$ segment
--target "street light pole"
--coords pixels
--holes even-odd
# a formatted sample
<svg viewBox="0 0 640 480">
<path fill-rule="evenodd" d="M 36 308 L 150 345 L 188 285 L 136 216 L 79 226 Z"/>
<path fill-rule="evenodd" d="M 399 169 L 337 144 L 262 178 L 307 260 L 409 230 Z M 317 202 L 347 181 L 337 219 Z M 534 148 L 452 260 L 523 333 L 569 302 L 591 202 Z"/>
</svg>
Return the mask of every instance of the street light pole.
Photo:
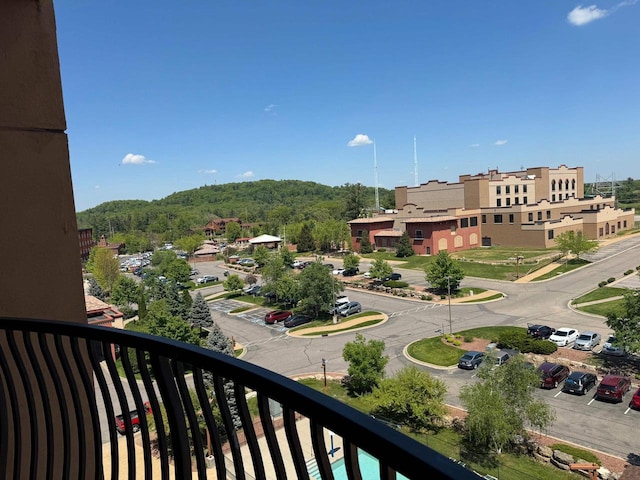
<svg viewBox="0 0 640 480">
<path fill-rule="evenodd" d="M 516 279 L 520 278 L 519 277 L 519 264 L 522 259 L 523 261 L 523 256 L 517 256 L 516 259 Z"/>
<path fill-rule="evenodd" d="M 326 372 L 327 360 L 324 358 L 322 358 L 322 362 L 324 381 L 324 393 L 327 393 L 327 379 Z"/>
<path fill-rule="evenodd" d="M 448 296 L 448 309 L 449 321 L 450 333 L 452 336 L 452 329 L 451 308 L 451 296 L 450 281 L 451 277 L 447 275 L 446 280 L 447 278 Z"/>
</svg>

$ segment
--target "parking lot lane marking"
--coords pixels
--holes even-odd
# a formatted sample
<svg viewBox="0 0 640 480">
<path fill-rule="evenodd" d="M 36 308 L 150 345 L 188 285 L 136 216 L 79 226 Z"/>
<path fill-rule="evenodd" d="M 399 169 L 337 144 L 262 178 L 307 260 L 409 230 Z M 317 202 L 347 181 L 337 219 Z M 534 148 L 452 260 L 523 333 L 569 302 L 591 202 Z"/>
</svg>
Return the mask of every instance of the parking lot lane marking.
<svg viewBox="0 0 640 480">
<path fill-rule="evenodd" d="M 595 398 L 593 398 L 588 402 L 587 406 L 588 404 L 588 406 L 595 401 Z"/>
<path fill-rule="evenodd" d="M 629 407 L 625 410 L 624 415 L 625 415 L 632 409 Z"/>
<path fill-rule="evenodd" d="M 557 398 L 562 392 L 562 390 L 560 390 L 555 396 L 554 394 L 554 398 Z"/>
</svg>

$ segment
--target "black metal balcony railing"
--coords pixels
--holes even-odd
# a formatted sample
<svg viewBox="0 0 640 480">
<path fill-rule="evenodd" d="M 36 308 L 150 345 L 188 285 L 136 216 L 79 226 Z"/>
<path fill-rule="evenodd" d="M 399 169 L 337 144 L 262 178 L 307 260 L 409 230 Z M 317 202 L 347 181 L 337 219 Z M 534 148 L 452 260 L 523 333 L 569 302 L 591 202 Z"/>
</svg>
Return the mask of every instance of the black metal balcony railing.
<svg viewBox="0 0 640 480">
<path fill-rule="evenodd" d="M 350 480 L 371 479 L 361 473 L 358 448 L 378 459 L 380 479 L 395 479 L 397 471 L 412 479 L 439 478 L 477 478 L 473 473 L 406 436 L 329 397 L 263 368 L 208 350 L 153 336 L 115 329 L 69 323 L 0 318 L 0 478 L 119 478 L 124 465 L 127 478 L 169 478 L 308 479 L 307 459 L 314 456 L 321 479 L 334 479 L 326 440 L 328 430 L 341 439 L 345 469 Z M 115 415 L 133 410 L 139 411 L 139 436 L 129 415 L 124 415 L 124 438 L 116 431 Z M 251 419 L 246 393 L 249 389 L 256 393 L 259 417 L 255 424 Z M 270 409 L 270 400 L 282 405 L 282 420 L 276 423 Z M 117 345 L 126 377 L 121 379 L 112 355 Z M 225 383 L 232 382 L 234 395 L 225 395 Z M 130 359 L 132 355 L 139 366 L 138 380 Z M 308 427 L 302 434 L 300 418 L 308 420 Z M 152 412 L 148 419 L 144 413 L 147 400 Z M 204 424 L 211 440 L 202 434 Z M 233 426 L 238 416 L 242 427 Z"/>
</svg>

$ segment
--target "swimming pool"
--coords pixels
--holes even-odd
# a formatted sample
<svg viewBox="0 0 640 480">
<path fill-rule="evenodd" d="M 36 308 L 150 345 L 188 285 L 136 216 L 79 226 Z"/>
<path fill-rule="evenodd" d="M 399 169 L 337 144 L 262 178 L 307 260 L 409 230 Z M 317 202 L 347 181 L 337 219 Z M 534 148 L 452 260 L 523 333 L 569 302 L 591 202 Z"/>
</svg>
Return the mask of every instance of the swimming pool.
<svg viewBox="0 0 640 480">
<path fill-rule="evenodd" d="M 379 478 L 379 461 L 364 451 L 362 450 L 358 450 L 358 457 L 361 474 L 363 479 L 370 479 Z M 341 458 L 332 464 L 332 469 L 335 480 L 348 480 L 347 474 L 344 465 L 344 458 Z M 399 480 L 408 480 L 406 477 L 398 473 L 396 477 Z"/>
</svg>

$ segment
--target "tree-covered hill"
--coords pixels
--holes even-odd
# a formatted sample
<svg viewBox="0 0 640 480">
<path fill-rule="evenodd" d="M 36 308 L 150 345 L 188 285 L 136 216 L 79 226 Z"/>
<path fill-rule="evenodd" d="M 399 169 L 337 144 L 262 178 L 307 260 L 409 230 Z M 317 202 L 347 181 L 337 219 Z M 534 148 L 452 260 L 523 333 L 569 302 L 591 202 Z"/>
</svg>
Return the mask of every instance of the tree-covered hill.
<svg viewBox="0 0 640 480">
<path fill-rule="evenodd" d="M 265 226 L 262 230 L 275 232 L 279 226 L 302 221 L 351 220 L 374 206 L 375 197 L 374 188 L 355 183 L 332 187 L 313 182 L 293 180 L 260 180 L 258 181 L 211 185 L 174 193 L 162 199 L 153 201 L 133 200 L 122 200 L 106 202 L 90 209 L 77 213 L 79 228 L 93 228 L 95 239 L 104 234 L 142 232 L 159 234 L 172 233 L 170 237 L 176 238 L 201 229 L 212 218 L 238 217 L 245 223 L 257 222 Z M 394 208 L 394 190 L 379 189 L 381 206 L 387 208 Z"/>
</svg>

